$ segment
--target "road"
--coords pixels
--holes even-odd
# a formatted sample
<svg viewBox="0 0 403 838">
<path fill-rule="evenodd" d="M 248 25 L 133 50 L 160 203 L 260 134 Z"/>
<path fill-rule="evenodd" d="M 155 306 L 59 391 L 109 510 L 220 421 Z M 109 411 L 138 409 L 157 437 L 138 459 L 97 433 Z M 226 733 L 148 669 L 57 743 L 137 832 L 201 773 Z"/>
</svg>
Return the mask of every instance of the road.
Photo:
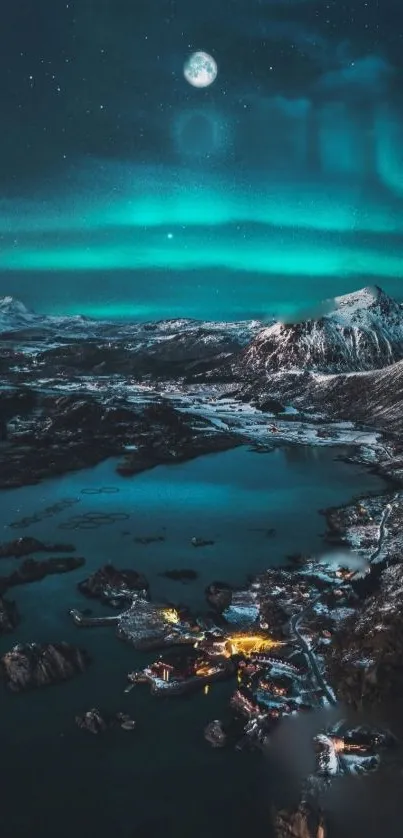
<svg viewBox="0 0 403 838">
<path fill-rule="evenodd" d="M 303 652 L 309 661 L 312 671 L 319 686 L 330 703 L 334 705 L 337 703 L 333 694 L 326 682 L 321 672 L 315 656 L 304 637 L 300 634 L 299 626 L 307 614 L 321 598 L 322 594 L 319 594 L 316 598 L 309 603 L 299 614 L 293 616 L 290 621 L 290 630 L 298 642 Z"/>
<path fill-rule="evenodd" d="M 369 558 L 369 562 L 371 563 L 375 561 L 379 555 L 381 551 L 385 534 L 386 524 L 393 508 L 394 504 L 400 496 L 399 492 L 394 495 L 392 502 L 388 503 L 385 507 L 382 514 L 378 534 L 378 541 L 376 547 L 372 553 Z"/>
</svg>

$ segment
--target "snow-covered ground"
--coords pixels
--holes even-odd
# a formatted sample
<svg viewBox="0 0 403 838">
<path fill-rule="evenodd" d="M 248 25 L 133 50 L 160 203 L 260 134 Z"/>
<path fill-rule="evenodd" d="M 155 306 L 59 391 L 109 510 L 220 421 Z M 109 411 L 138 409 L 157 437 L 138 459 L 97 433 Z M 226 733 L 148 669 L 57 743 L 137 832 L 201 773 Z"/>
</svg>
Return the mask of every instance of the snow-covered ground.
<svg viewBox="0 0 403 838">
<path fill-rule="evenodd" d="M 220 428 L 242 434 L 245 438 L 255 442 L 267 444 L 280 443 L 288 443 L 311 444 L 320 446 L 339 445 L 376 446 L 380 435 L 373 432 L 357 430 L 352 422 L 346 422 L 324 423 L 319 425 L 311 423 L 305 418 L 291 420 L 268 413 L 263 413 L 250 404 L 244 404 L 230 398 L 226 398 L 218 400 L 214 399 L 197 402 L 187 396 L 178 396 L 173 398 L 176 407 L 181 410 L 190 411 L 207 419 Z"/>
<path fill-rule="evenodd" d="M 216 385 L 205 385 L 188 388 L 181 384 L 134 383 L 122 376 L 83 375 L 74 377 L 73 382 L 47 377 L 35 379 L 42 391 L 47 393 L 99 395 L 103 397 L 124 397 L 130 404 L 143 405 L 165 397 L 179 410 L 208 421 L 218 429 L 244 436 L 244 440 L 263 445 L 283 443 L 322 446 L 357 446 L 362 448 L 368 462 L 376 461 L 378 446 L 382 446 L 381 435 L 375 432 L 359 429 L 350 421 L 321 421 L 320 416 L 298 417 L 298 411 L 291 406 L 286 406 L 284 413 L 278 415 L 268 412 L 263 412 L 249 403 L 240 402 L 235 397 L 225 396 L 225 389 Z"/>
</svg>

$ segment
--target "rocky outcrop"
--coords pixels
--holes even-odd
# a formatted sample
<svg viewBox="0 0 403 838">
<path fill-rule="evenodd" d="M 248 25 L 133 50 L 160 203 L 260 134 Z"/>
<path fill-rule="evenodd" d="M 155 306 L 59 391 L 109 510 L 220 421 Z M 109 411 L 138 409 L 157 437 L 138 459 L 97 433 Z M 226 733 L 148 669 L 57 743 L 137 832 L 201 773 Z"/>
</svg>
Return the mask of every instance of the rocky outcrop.
<svg viewBox="0 0 403 838">
<path fill-rule="evenodd" d="M 231 586 L 224 582 L 216 581 L 208 585 L 205 591 L 205 595 L 208 603 L 214 610 L 221 613 L 228 609 L 232 601 L 232 591 Z"/>
<path fill-rule="evenodd" d="M 196 431 L 190 417 L 178 412 L 166 401 L 149 406 L 144 413 L 144 431 L 141 438 L 137 440 L 137 449 L 127 453 L 117 468 L 117 472 L 123 476 L 131 476 L 161 464 L 167 464 L 186 461 L 204 454 L 227 450 L 236 447 L 241 444 L 241 440 L 236 435 L 222 432 L 218 434 L 204 421 L 205 427 Z"/>
<path fill-rule="evenodd" d="M 401 617 L 403 606 L 402 528 L 403 512 L 402 495 L 400 491 L 376 497 L 369 496 L 339 509 L 327 509 L 326 516 L 331 538 L 353 549 L 358 560 L 361 572 L 349 581 L 351 608 L 341 616 L 332 635 L 332 643 L 326 647 L 325 654 L 328 671 L 337 695 L 348 704 L 365 709 L 385 700 L 390 705 L 400 700 L 403 683 L 403 633 Z M 346 552 L 346 565 L 354 554 Z"/>
<path fill-rule="evenodd" d="M 227 741 L 227 736 L 224 730 L 223 723 L 219 720 L 214 720 L 205 727 L 204 734 L 206 741 L 215 748 L 220 748 L 224 747 Z"/>
<path fill-rule="evenodd" d="M 235 435 L 225 433 L 199 418 L 197 428 L 193 417 L 181 413 L 164 401 L 156 402 L 150 406 L 136 406 L 120 398 L 103 400 L 102 396 L 95 398 L 72 395 L 56 397 L 42 394 L 37 396 L 38 405 L 26 416 L 19 416 L 12 428 L 9 424 L 7 446 L 0 448 L 0 488 L 10 488 L 37 483 L 43 479 L 95 465 L 108 457 L 125 455 L 117 469 L 118 473 L 125 476 L 135 474 L 160 464 L 183 461 L 206 453 L 229 449 L 241 443 Z"/>
<path fill-rule="evenodd" d="M 49 575 L 69 572 L 77 569 L 85 564 L 85 559 L 82 557 L 73 557 L 51 558 L 47 560 L 37 561 L 31 558 L 24 561 L 17 569 L 8 575 L 4 576 L 0 576 L 0 591 L 4 592 L 7 588 L 23 584 L 39 581 Z"/>
<path fill-rule="evenodd" d="M 36 538 L 30 537 L 21 537 L 13 541 L 0 544 L 0 558 L 20 558 L 32 553 L 41 552 L 74 552 L 75 548 L 73 545 L 52 543 L 46 544 Z"/>
<path fill-rule="evenodd" d="M 191 539 L 191 543 L 193 547 L 199 547 L 210 546 L 214 544 L 213 540 L 206 539 L 199 537 L 194 537 Z"/>
<path fill-rule="evenodd" d="M 275 838 L 327 838 L 328 832 L 322 811 L 318 808 L 306 801 L 302 801 L 296 809 L 292 810 L 284 809 L 279 811 L 274 814 L 274 832 Z"/>
<path fill-rule="evenodd" d="M 58 396 L 40 394 L 38 398 L 37 409 L 24 417 L 20 416 L 16 425 L 9 433 L 9 445 L 6 451 L 0 451 L 0 486 L 4 488 L 36 483 L 45 478 L 97 464 L 107 457 L 121 454 L 125 444 L 132 443 L 134 435 L 141 422 L 140 411 L 130 408 L 117 399 L 114 403 L 103 404 L 94 398 L 84 398 L 76 395 Z"/>
<path fill-rule="evenodd" d="M 326 649 L 326 659 L 330 678 L 339 698 L 345 702 L 359 709 L 372 707 L 379 702 L 400 700 L 403 687 L 403 625 L 401 616 L 403 609 L 403 564 L 397 564 L 386 569 L 379 575 L 377 592 L 365 599 L 357 610 L 356 614 L 345 620 L 337 631 L 333 633 L 332 642 Z"/>
<path fill-rule="evenodd" d="M 167 465 L 173 463 L 184 462 L 206 454 L 229 450 L 242 444 L 241 439 L 235 435 L 221 433 L 214 434 L 191 436 L 181 440 L 172 438 L 158 439 L 141 446 L 135 451 L 128 453 L 117 467 L 117 473 L 125 477 L 137 474 L 161 464 Z"/>
<path fill-rule="evenodd" d="M 10 601 L 0 596 L 0 634 L 12 632 L 19 622 L 20 619 L 15 601 Z"/>
<path fill-rule="evenodd" d="M 96 735 L 104 732 L 113 727 L 118 726 L 125 730 L 133 730 L 136 725 L 135 721 L 131 719 L 129 715 L 119 712 L 113 715 L 101 712 L 98 708 L 92 708 L 81 715 L 76 715 L 75 720 L 78 727 L 91 733 Z"/>
<path fill-rule="evenodd" d="M 112 564 L 108 564 L 102 567 L 89 577 L 81 582 L 79 582 L 77 586 L 81 593 L 90 598 L 94 598 L 99 599 L 103 602 L 118 607 L 131 602 L 134 592 L 143 591 L 147 591 L 149 587 L 149 583 L 144 575 L 133 570 L 128 569 L 118 570 Z"/>
<path fill-rule="evenodd" d="M 83 714 L 84 715 L 75 715 L 75 721 L 78 727 L 94 734 L 98 734 L 106 731 L 109 727 L 109 723 L 99 709 L 93 708 Z"/>
<path fill-rule="evenodd" d="M 70 679 L 77 674 L 84 672 L 90 661 L 87 651 L 64 642 L 41 645 L 36 643 L 18 644 L 0 658 L 0 671 L 7 687 L 14 692 L 18 692 L 53 684 Z"/>
</svg>

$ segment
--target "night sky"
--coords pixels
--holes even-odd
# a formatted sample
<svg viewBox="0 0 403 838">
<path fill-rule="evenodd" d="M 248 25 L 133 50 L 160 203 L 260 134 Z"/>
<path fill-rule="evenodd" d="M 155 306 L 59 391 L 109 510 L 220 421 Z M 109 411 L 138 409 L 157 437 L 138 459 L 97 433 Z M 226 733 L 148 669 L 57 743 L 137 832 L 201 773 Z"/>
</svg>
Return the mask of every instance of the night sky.
<svg viewBox="0 0 403 838">
<path fill-rule="evenodd" d="M 0 139 L 0 294 L 13 294 L 38 311 L 146 318 L 183 316 L 231 319 L 280 315 L 375 281 L 401 298 L 403 267 L 403 8 L 401 0 L 96 0 L 14 0 L 3 5 L 0 33 L 0 97 L 2 124 Z M 189 54 L 198 49 L 210 53 L 218 64 L 217 81 L 202 90 L 190 86 L 182 72 Z"/>
</svg>

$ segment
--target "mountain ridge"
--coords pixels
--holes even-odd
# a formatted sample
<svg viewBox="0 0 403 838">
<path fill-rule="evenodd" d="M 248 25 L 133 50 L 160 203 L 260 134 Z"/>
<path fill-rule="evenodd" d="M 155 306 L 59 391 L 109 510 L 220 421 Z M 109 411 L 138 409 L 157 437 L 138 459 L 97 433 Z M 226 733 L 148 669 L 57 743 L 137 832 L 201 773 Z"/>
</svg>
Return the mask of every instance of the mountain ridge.
<svg viewBox="0 0 403 838">
<path fill-rule="evenodd" d="M 156 344 L 161 340 L 166 342 L 185 341 L 189 337 L 189 343 L 197 344 L 204 337 L 204 343 L 220 343 L 220 339 L 234 344 L 234 349 L 244 345 L 262 328 L 262 323 L 256 319 L 235 321 L 205 321 L 192 318 L 168 318 L 151 321 L 134 321 L 100 320 L 82 315 L 42 315 L 31 310 L 19 300 L 11 296 L 0 297 L 0 338 L 6 339 L 22 332 L 29 332 L 29 337 L 35 337 L 35 331 L 45 333 L 55 337 L 61 337 L 105 339 L 109 336 L 116 338 L 132 339 L 146 348 Z"/>
<path fill-rule="evenodd" d="M 383 368 L 403 358 L 403 310 L 400 304 L 387 295 L 381 288 L 374 286 L 364 288 L 350 294 L 335 298 L 333 309 L 317 318 L 307 319 L 292 323 L 276 323 L 262 330 L 244 351 L 239 360 L 239 370 L 241 374 L 263 376 L 275 372 L 293 370 L 305 370 L 328 373 L 363 371 Z"/>
</svg>

